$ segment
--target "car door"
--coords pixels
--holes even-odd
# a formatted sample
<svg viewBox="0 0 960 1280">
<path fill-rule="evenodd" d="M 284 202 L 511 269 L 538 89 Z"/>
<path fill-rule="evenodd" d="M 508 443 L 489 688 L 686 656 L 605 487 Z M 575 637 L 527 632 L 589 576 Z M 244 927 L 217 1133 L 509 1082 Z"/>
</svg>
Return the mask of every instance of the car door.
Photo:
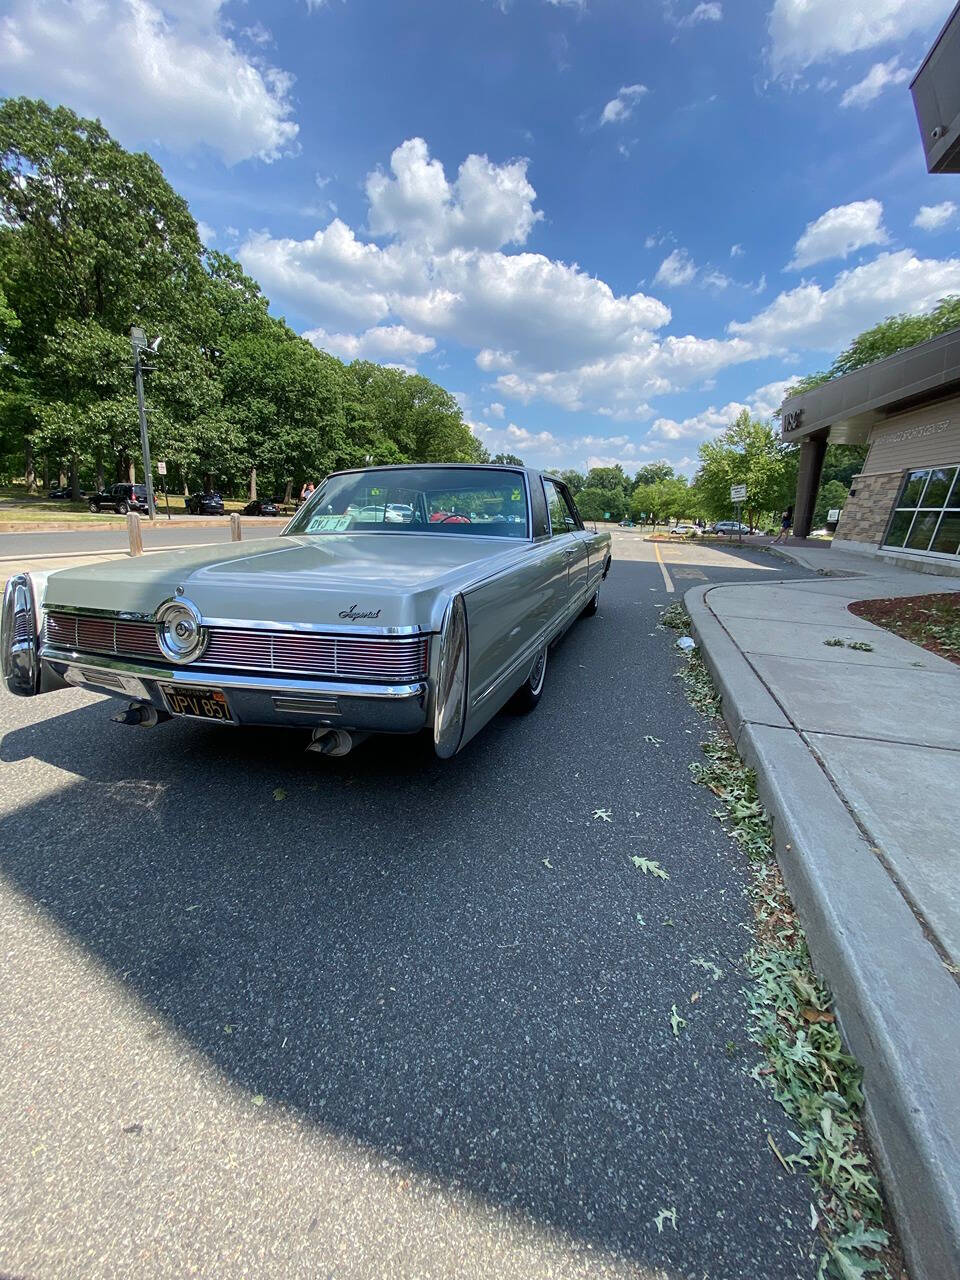
<svg viewBox="0 0 960 1280">
<path fill-rule="evenodd" d="M 567 616 L 581 570 L 581 558 L 585 559 L 585 553 L 577 535 L 576 522 L 562 493 L 560 485 L 552 479 L 544 478 L 543 482 L 547 505 L 552 547 L 561 549 L 566 567 L 565 590 L 558 593 L 556 618 Z"/>
<path fill-rule="evenodd" d="M 555 483 L 564 506 L 564 518 L 566 526 L 574 535 L 574 552 L 569 558 L 569 581 L 570 597 L 572 601 L 586 594 L 591 579 L 589 553 L 591 539 L 584 529 L 583 522 L 566 485 L 560 482 Z"/>
</svg>

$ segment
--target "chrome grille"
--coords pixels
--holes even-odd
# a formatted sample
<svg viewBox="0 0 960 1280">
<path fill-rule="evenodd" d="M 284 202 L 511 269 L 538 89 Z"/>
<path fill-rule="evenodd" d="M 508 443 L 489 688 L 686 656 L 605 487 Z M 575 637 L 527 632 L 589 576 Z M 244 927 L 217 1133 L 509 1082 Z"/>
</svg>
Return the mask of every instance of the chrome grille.
<svg viewBox="0 0 960 1280">
<path fill-rule="evenodd" d="M 31 640 L 32 636 L 32 631 L 30 615 L 24 611 L 15 613 L 14 626 L 14 643 L 26 642 Z"/>
<path fill-rule="evenodd" d="M 219 627 L 208 630 L 208 643 L 200 659 L 190 665 L 195 668 L 218 670 L 268 671 L 351 680 L 376 680 L 400 683 L 422 679 L 428 674 L 428 636 L 372 637 Z M 158 642 L 156 625 L 152 623 L 50 611 L 44 625 L 43 644 L 83 653 L 96 653 L 166 662 Z"/>
</svg>

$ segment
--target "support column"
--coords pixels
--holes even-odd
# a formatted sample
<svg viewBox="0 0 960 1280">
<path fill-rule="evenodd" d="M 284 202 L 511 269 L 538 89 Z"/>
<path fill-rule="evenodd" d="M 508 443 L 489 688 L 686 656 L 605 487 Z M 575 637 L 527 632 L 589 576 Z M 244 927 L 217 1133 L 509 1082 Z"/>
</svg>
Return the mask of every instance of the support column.
<svg viewBox="0 0 960 1280">
<path fill-rule="evenodd" d="M 807 437 L 801 444 L 797 480 L 792 536 L 805 538 L 810 534 L 821 477 L 827 441 L 827 435 L 817 437 Z"/>
</svg>

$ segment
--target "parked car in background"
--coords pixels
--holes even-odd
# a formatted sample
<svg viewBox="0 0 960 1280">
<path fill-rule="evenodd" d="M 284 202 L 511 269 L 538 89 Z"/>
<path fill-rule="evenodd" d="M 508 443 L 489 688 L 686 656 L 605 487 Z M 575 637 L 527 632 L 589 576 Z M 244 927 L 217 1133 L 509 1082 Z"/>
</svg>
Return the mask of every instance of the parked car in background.
<svg viewBox="0 0 960 1280">
<path fill-rule="evenodd" d="M 722 535 L 736 535 L 740 533 L 748 534 L 750 530 L 748 526 L 740 522 L 734 521 L 718 521 L 707 530 L 710 532 Z"/>
<path fill-rule="evenodd" d="M 90 496 L 88 500 L 89 511 L 98 513 L 105 509 L 124 515 L 131 511 L 139 513 L 149 512 L 146 485 L 123 482 L 114 485 L 108 490 L 101 491 Z"/>
<path fill-rule="evenodd" d="M 48 499 L 55 500 L 68 500 L 72 499 L 72 489 L 70 485 L 62 487 L 58 486 L 50 489 L 48 495 Z M 84 496 L 81 493 L 81 498 Z"/>
<path fill-rule="evenodd" d="M 188 496 L 185 500 L 185 506 L 188 513 L 202 515 L 225 515 L 224 503 L 218 492 L 207 492 L 205 493 L 195 493 Z"/>
<path fill-rule="evenodd" d="M 284 514 L 279 505 L 274 500 L 265 500 L 257 499 L 252 501 L 243 509 L 242 514 L 246 516 L 278 517 Z"/>
<path fill-rule="evenodd" d="M 511 698 L 520 710 L 533 710 L 545 686 L 550 646 L 579 616 L 597 614 L 602 583 L 611 565 L 610 533 L 587 530 L 563 481 L 532 469 L 494 465 L 416 464 L 338 472 L 325 480 L 278 538 L 205 546 L 45 573 L 27 572 L 11 576 L 4 591 L 0 627 L 0 672 L 10 692 L 27 697 L 72 685 L 124 699 L 118 722 L 149 727 L 177 716 L 235 724 L 288 726 L 311 732 L 310 750 L 340 756 L 371 732 L 409 734 L 427 730 L 441 759 L 455 755 Z M 391 504 L 413 509 L 413 520 L 396 522 L 386 518 Z M 430 515 L 454 509 L 477 514 L 443 523 Z M 557 696 L 550 718 L 564 715 L 563 698 Z"/>
<path fill-rule="evenodd" d="M 683 523 L 677 525 L 669 531 L 672 535 L 684 537 L 696 537 L 699 531 L 694 525 L 687 523 Z"/>
<path fill-rule="evenodd" d="M 628 518 L 623 518 L 619 523 L 619 527 L 624 528 L 634 528 L 635 524 L 632 519 Z"/>
</svg>

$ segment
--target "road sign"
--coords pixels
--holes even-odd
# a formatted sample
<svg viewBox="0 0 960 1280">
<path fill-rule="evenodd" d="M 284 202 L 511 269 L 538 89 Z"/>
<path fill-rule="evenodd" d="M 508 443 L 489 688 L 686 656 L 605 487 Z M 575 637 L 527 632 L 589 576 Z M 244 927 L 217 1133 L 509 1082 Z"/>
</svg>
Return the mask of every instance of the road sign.
<svg viewBox="0 0 960 1280">
<path fill-rule="evenodd" d="M 157 461 L 157 470 L 159 475 L 164 476 L 167 474 L 167 466 L 165 461 Z"/>
<path fill-rule="evenodd" d="M 746 485 L 733 485 L 730 491 L 731 502 L 735 504 L 745 503 L 747 494 Z"/>
<path fill-rule="evenodd" d="M 609 521 L 611 512 L 607 511 L 604 514 L 604 519 Z"/>
<path fill-rule="evenodd" d="M 839 521 L 840 515 L 840 509 L 829 509 L 827 516 L 827 523 L 835 523 Z"/>
</svg>

